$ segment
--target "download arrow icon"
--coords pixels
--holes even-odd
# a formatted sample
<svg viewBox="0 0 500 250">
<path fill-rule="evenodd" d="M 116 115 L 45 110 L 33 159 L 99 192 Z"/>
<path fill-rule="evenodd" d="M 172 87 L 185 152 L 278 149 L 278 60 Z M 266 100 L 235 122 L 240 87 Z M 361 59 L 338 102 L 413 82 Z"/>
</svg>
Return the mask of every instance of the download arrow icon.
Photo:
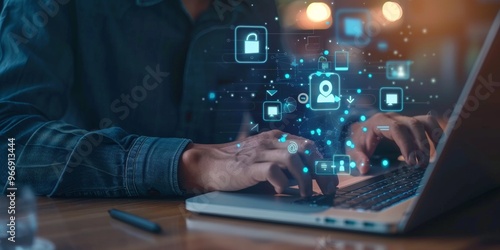
<svg viewBox="0 0 500 250">
<path fill-rule="evenodd" d="M 347 100 L 350 104 L 356 99 L 352 98 L 352 96 L 349 96 L 349 100 L 348 98 Z"/>
</svg>

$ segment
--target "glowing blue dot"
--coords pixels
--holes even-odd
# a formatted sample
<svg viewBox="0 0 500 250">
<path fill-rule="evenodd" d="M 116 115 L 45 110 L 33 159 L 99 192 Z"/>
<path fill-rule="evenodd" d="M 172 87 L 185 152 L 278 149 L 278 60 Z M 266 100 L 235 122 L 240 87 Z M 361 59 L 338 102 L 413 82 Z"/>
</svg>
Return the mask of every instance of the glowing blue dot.
<svg viewBox="0 0 500 250">
<path fill-rule="evenodd" d="M 347 142 L 346 140 L 346 145 L 350 147 L 354 144 L 351 143 L 353 142 L 349 140 Z"/>
<path fill-rule="evenodd" d="M 240 148 L 242 146 L 239 144 L 237 144 L 237 147 Z"/>
<path fill-rule="evenodd" d="M 348 115 L 349 113 L 348 109 L 347 111 L 346 109 L 344 112 L 345 115 Z"/>
<path fill-rule="evenodd" d="M 302 122 L 302 119 L 300 118 L 299 117 L 298 122 Z"/>
<path fill-rule="evenodd" d="M 327 140 L 326 144 L 329 146 L 332 145 L 332 141 L 331 140 Z"/>
<path fill-rule="evenodd" d="M 387 159 L 383 159 L 382 162 L 382 166 L 384 167 L 388 167 L 389 165 L 389 161 Z"/>
<path fill-rule="evenodd" d="M 318 129 L 317 127 L 316 132 L 318 135 L 321 135 L 322 131 L 319 127 Z"/>
<path fill-rule="evenodd" d="M 310 108 L 310 104 L 306 104 L 306 108 Z"/>
<path fill-rule="evenodd" d="M 366 121 L 366 116 L 362 115 L 360 118 L 360 119 L 362 122 Z"/>
<path fill-rule="evenodd" d="M 360 94 L 361 94 L 362 90 L 361 89 L 357 89 L 357 93 Z"/>
<path fill-rule="evenodd" d="M 318 71 L 316 73 L 317 76 L 321 76 L 322 74 L 322 72 Z"/>
<path fill-rule="evenodd" d="M 214 100 L 216 98 L 216 94 L 214 92 L 210 92 L 208 97 L 209 97 L 210 100 Z"/>
<path fill-rule="evenodd" d="M 368 74 L 368 77 L 371 78 L 374 76 L 372 74 Z"/>
<path fill-rule="evenodd" d="M 323 53 L 325 54 L 323 55 L 329 55 L 329 51 L 327 50 L 326 49 Z"/>
<path fill-rule="evenodd" d="M 305 154 L 308 155 L 310 154 L 310 151 L 309 150 L 305 150 Z"/>
<path fill-rule="evenodd" d="M 310 131 L 311 135 L 315 135 L 315 131 L 313 130 Z"/>
<path fill-rule="evenodd" d="M 358 74 L 361 75 L 362 73 L 362 71 L 359 71 Z"/>
<path fill-rule="evenodd" d="M 304 63 L 304 60 L 302 59 L 299 60 L 300 63 Z"/>
<path fill-rule="evenodd" d="M 341 122 L 345 122 L 345 118 L 343 117 L 341 117 L 340 120 Z"/>
<path fill-rule="evenodd" d="M 362 130 L 362 131 L 366 133 L 368 130 L 368 128 L 367 127 L 363 127 Z"/>
<path fill-rule="evenodd" d="M 303 171 L 304 173 L 308 173 L 309 171 L 310 170 L 306 167 L 303 167 Z"/>
<path fill-rule="evenodd" d="M 290 74 L 286 73 L 288 74 L 285 74 L 285 78 L 288 79 L 290 78 Z"/>
<path fill-rule="evenodd" d="M 356 148 L 355 147 L 355 144 L 351 144 L 350 147 L 352 149 Z"/>
<path fill-rule="evenodd" d="M 351 168 L 355 168 L 356 166 L 356 162 L 352 161 L 351 163 L 350 161 L 350 166 Z"/>
</svg>

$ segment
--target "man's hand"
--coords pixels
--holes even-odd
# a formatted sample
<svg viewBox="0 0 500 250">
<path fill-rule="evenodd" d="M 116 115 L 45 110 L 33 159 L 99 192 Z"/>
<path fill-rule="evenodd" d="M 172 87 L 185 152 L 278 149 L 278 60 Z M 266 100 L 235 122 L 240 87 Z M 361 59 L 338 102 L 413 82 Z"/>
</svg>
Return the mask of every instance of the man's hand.
<svg viewBox="0 0 500 250">
<path fill-rule="evenodd" d="M 383 114 L 380 113 L 373 116 L 365 122 L 359 122 L 352 125 L 351 130 L 350 139 L 354 145 L 354 148 L 347 148 L 347 152 L 355 162 L 361 174 L 367 174 L 370 165 L 369 158 L 374 152 L 377 146 L 382 139 L 388 139 L 394 141 L 398 146 L 407 164 L 412 165 L 426 166 L 429 163 L 431 146 L 430 141 L 436 146 L 443 132 L 437 121 L 432 115 L 428 115 L 412 117 L 401 116 L 393 113 Z M 389 130 L 379 130 L 377 126 L 389 126 Z"/>
<path fill-rule="evenodd" d="M 234 191 L 253 186 L 260 182 L 269 182 L 274 188 L 277 193 L 282 193 L 289 185 L 287 173 L 298 181 L 301 197 L 312 196 L 312 178 L 316 179 L 323 193 L 330 193 L 334 191 L 338 183 L 338 176 L 314 176 L 314 162 L 322 158 L 313 141 L 303 138 L 287 134 L 277 130 L 266 132 L 235 142 L 224 144 L 210 145 L 190 144 L 183 154 L 179 168 L 179 176 L 182 187 L 189 193 L 207 192 L 216 190 L 225 191 Z M 294 150 L 295 142 L 298 147 Z"/>
</svg>

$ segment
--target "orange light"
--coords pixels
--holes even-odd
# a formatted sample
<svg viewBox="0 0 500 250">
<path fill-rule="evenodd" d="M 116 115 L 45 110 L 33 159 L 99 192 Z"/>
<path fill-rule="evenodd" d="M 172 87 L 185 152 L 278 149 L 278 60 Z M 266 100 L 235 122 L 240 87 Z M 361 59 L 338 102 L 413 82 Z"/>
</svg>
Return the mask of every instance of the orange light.
<svg viewBox="0 0 500 250">
<path fill-rule="evenodd" d="M 331 16 L 331 11 L 330 7 L 326 4 L 321 2 L 314 2 L 308 5 L 307 10 L 306 9 L 307 17 L 313 22 L 322 22 L 328 20 Z"/>
<path fill-rule="evenodd" d="M 388 1 L 386 2 L 385 2 L 382 8 L 382 12 L 384 16 L 388 21 L 393 22 L 397 21 L 401 19 L 403 15 L 403 11 L 401 5 L 395 2 Z"/>
</svg>

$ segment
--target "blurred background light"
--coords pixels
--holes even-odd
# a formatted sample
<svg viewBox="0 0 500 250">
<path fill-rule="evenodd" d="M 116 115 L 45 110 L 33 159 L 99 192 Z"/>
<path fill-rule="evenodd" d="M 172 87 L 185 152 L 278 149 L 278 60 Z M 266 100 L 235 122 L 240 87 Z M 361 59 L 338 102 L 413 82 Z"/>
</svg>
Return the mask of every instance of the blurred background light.
<svg viewBox="0 0 500 250">
<path fill-rule="evenodd" d="M 393 22 L 397 21 L 401 19 L 403 15 L 403 10 L 400 4 L 390 1 L 388 1 L 383 4 L 382 11 L 383 15 L 388 21 Z"/>
<path fill-rule="evenodd" d="M 324 3 L 320 2 L 314 2 L 308 5 L 306 12 L 309 19 L 314 22 L 322 22 L 328 20 L 331 16 L 331 11 L 328 5 Z"/>
</svg>

